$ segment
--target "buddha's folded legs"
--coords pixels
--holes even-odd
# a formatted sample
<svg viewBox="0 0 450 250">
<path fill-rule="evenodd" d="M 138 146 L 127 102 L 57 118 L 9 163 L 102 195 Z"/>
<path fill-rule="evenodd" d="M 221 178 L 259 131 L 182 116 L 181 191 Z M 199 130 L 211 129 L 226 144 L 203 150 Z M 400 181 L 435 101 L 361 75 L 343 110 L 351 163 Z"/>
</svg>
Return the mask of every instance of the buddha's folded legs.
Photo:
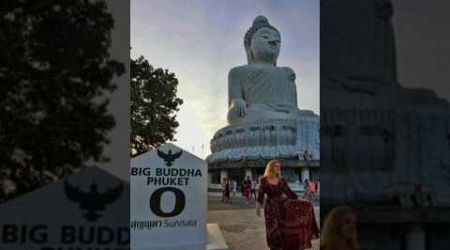
<svg viewBox="0 0 450 250">
<path fill-rule="evenodd" d="M 297 115 L 298 109 L 291 109 L 291 110 L 284 108 L 279 110 L 275 105 L 257 104 L 248 104 L 246 109 L 246 113 L 244 116 L 240 116 L 236 108 L 231 108 L 228 113 L 227 118 L 230 125 L 238 124 L 239 123 L 265 119 L 291 119 Z"/>
</svg>

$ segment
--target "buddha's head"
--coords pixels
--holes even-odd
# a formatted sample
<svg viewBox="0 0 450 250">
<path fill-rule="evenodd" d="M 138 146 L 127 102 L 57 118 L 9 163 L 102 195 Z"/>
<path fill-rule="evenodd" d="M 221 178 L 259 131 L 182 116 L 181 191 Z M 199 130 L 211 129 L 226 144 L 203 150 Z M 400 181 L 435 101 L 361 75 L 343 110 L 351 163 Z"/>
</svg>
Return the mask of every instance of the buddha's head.
<svg viewBox="0 0 450 250">
<path fill-rule="evenodd" d="M 257 61 L 269 62 L 275 65 L 280 51 L 281 39 L 279 31 L 274 27 L 270 25 L 266 17 L 262 16 L 257 16 L 254 20 L 252 25 L 246 33 L 244 39 L 244 43 L 245 49 L 247 54 L 248 64 L 253 64 Z"/>
</svg>

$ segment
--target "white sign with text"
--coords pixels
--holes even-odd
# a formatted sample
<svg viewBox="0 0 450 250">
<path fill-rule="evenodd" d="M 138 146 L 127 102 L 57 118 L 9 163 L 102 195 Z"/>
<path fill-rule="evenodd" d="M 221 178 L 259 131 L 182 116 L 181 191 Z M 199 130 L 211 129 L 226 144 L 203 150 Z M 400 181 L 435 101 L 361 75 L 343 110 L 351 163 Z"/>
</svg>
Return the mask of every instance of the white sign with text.
<svg viewBox="0 0 450 250">
<path fill-rule="evenodd" d="M 113 249 L 120 250 L 129 250 L 130 238 L 128 225 L 129 221 L 129 184 L 97 167 L 90 167 L 65 179 L 55 182 L 0 205 L 0 250 L 67 250 L 71 249 L 84 250 L 109 250 Z"/>
<path fill-rule="evenodd" d="M 180 246 L 204 246 L 206 242 L 206 218 L 207 196 L 207 166 L 205 161 L 172 144 L 168 143 L 154 150 L 135 157 L 131 160 L 130 173 L 131 198 L 130 203 L 131 250 L 164 248 Z"/>
</svg>

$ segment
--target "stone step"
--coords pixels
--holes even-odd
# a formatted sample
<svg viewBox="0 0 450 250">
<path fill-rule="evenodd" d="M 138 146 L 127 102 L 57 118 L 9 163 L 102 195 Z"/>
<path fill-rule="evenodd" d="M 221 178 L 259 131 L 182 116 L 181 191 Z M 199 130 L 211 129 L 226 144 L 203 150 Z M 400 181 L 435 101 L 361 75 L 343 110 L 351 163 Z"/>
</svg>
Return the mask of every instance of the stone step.
<svg viewBox="0 0 450 250">
<path fill-rule="evenodd" d="M 226 243 L 222 233 L 217 223 L 208 223 L 207 226 L 207 243 L 206 250 L 227 250 L 229 249 L 227 244 Z"/>
</svg>

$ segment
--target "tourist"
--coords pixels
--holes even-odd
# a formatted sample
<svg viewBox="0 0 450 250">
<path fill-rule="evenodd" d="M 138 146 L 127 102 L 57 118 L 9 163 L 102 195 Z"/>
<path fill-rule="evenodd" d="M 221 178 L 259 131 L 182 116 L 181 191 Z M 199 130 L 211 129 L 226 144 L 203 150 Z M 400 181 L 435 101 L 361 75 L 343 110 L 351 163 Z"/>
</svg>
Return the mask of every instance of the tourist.
<svg viewBox="0 0 450 250">
<path fill-rule="evenodd" d="M 341 206 L 333 209 L 331 211 L 325 218 L 324 225 L 322 229 L 322 233 L 320 241 L 321 249 L 324 250 L 359 250 L 360 248 L 358 241 L 356 228 L 357 224 L 357 219 L 356 212 L 350 207 L 345 206 Z"/>
<path fill-rule="evenodd" d="M 319 182 L 316 180 L 314 180 L 315 195 L 315 196 L 318 201 L 319 197 Z"/>
<path fill-rule="evenodd" d="M 307 150 L 305 150 L 303 155 L 303 159 L 304 161 L 308 161 L 309 159 L 309 154 Z"/>
<path fill-rule="evenodd" d="M 227 178 L 225 181 L 224 194 L 224 203 L 231 203 L 230 198 L 230 179 Z"/>
<path fill-rule="evenodd" d="M 223 178 L 222 181 L 221 185 L 222 189 L 222 195 L 221 202 L 224 202 L 225 200 L 225 192 L 226 178 Z"/>
<path fill-rule="evenodd" d="M 256 201 L 257 197 L 257 191 L 256 193 L 257 187 L 257 181 L 253 179 L 251 182 L 251 193 L 252 199 L 253 197 Z"/>
<path fill-rule="evenodd" d="M 251 196 L 251 181 L 250 176 L 247 176 L 246 179 L 245 178 L 243 182 L 244 196 L 246 197 L 247 201 L 247 203 L 249 203 Z"/>
<path fill-rule="evenodd" d="M 231 188 L 232 196 L 234 199 L 237 192 L 237 182 L 234 180 L 232 180 L 231 183 Z"/>
<path fill-rule="evenodd" d="M 309 183 L 308 179 L 305 179 L 304 184 L 304 192 L 303 197 L 309 200 L 310 200 L 310 197 L 311 193 L 310 195 Z"/>
<path fill-rule="evenodd" d="M 310 195 L 311 201 L 316 200 L 317 196 L 317 188 L 315 180 L 314 179 L 310 182 L 309 183 L 308 188 L 308 192 Z"/>
<path fill-rule="evenodd" d="M 282 177 L 281 170 L 281 162 L 277 160 L 272 160 L 267 165 L 264 174 L 261 178 L 258 192 L 256 213 L 259 218 L 261 215 L 261 209 L 264 205 L 264 214 L 266 225 L 266 235 L 267 243 L 270 249 L 284 250 L 293 249 L 305 249 L 311 247 L 311 240 L 318 238 L 319 234 L 319 230 L 314 215 L 314 209 L 311 202 L 298 198 L 297 194 L 290 189 L 286 180 Z"/>
</svg>

